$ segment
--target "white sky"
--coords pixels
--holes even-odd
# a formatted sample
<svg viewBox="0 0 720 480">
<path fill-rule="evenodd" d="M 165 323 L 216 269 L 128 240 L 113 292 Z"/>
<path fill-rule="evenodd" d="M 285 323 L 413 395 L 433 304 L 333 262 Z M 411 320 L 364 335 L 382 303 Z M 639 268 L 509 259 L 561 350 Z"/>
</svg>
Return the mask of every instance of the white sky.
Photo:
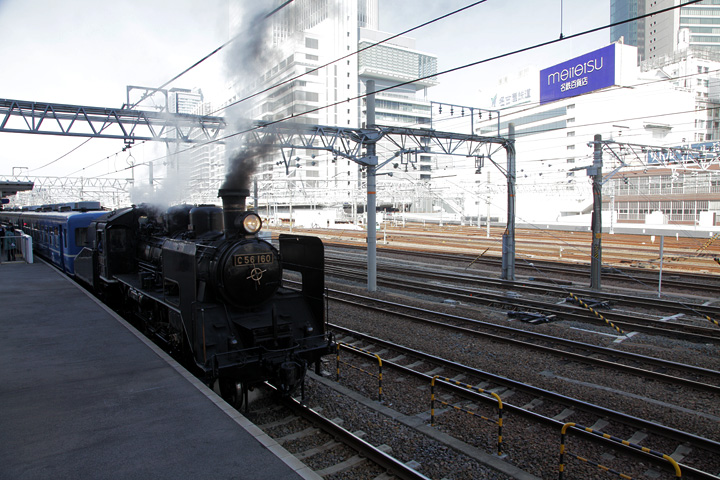
<svg viewBox="0 0 720 480">
<path fill-rule="evenodd" d="M 225 42 L 228 37 L 227 0 L 125 0 L 114 2 L 99 0 L 0 0 L 0 98 L 104 107 L 119 107 L 126 102 L 126 85 L 158 87 Z M 417 49 L 437 56 L 441 71 L 559 38 L 561 32 L 560 11 L 563 4 L 562 33 L 566 36 L 609 24 L 609 0 L 489 0 L 464 12 L 408 34 L 417 40 Z M 34 176 L 99 176 L 126 165 L 128 161 L 143 162 L 162 155 L 165 146 L 155 145 L 132 149 L 132 160 L 127 152 L 121 154 L 122 141 L 95 139 L 73 153 L 47 167 L 41 168 L 82 143 L 85 139 L 37 135 L 2 133 L 0 137 L 0 175 L 12 175 L 14 167 L 28 167 L 22 172 Z M 604 46 L 610 41 L 609 29 L 439 77 L 440 85 L 429 90 L 429 99 L 478 107 L 483 94 L 493 87 L 499 77 L 532 65 L 544 68 Z M 380 0 L 381 30 L 394 34 L 469 4 L 472 0 Z M 224 83 L 220 58 L 202 64 L 170 86 L 181 88 L 201 87 L 209 98 L 222 91 Z"/>
</svg>

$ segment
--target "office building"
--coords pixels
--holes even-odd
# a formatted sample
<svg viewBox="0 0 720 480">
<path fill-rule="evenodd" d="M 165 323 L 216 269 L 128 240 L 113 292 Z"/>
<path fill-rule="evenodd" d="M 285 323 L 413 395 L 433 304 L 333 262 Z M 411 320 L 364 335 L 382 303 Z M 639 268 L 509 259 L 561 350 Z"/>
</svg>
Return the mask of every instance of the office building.
<svg viewBox="0 0 720 480">
<path fill-rule="evenodd" d="M 720 32 L 717 27 L 720 23 L 720 0 L 706 0 L 686 6 L 680 6 L 681 0 L 610 0 L 610 22 L 614 24 L 625 20 L 677 6 L 679 7 L 666 12 L 611 27 L 610 36 L 610 43 L 619 42 L 638 47 L 638 62 L 672 56 L 688 48 L 695 51 L 716 52 L 720 51 Z"/>
<path fill-rule="evenodd" d="M 645 19 L 637 21 L 627 22 L 611 27 L 610 32 L 610 43 L 621 42 L 627 45 L 636 46 L 638 49 L 638 61 L 644 60 L 645 56 Z M 610 23 L 615 24 L 621 22 L 643 15 L 645 12 L 645 0 L 611 0 L 610 5 Z"/>
<path fill-rule="evenodd" d="M 421 127 L 430 125 L 430 105 L 426 89 L 436 84 L 437 58 L 433 55 L 417 51 L 412 38 L 400 37 L 354 55 L 356 51 L 381 41 L 391 35 L 377 31 L 379 20 L 378 0 L 360 0 L 337 2 L 318 2 L 310 0 L 297 0 L 280 9 L 267 20 L 269 24 L 262 39 L 264 62 L 259 62 L 255 76 L 238 75 L 234 87 L 235 94 L 230 103 L 249 97 L 241 108 L 244 115 L 255 120 L 272 121 L 291 118 L 286 124 L 292 123 L 357 128 L 365 125 L 366 109 L 365 95 L 367 80 L 374 80 L 378 92 L 376 102 L 376 124 L 383 125 Z M 364 201 L 364 174 L 355 162 L 320 150 L 310 149 L 287 149 L 281 154 L 268 155 L 257 159 L 255 175 L 259 187 L 260 205 L 356 205 Z M 405 183 L 429 177 L 430 160 L 425 156 L 417 161 L 424 163 L 423 169 L 410 168 Z M 379 197 L 386 188 L 382 186 L 390 177 L 381 177 L 378 185 Z M 421 76 L 428 78 L 416 83 L 393 87 Z M 257 93 L 278 84 L 267 92 Z"/>
<path fill-rule="evenodd" d="M 603 209 L 614 212 L 604 216 L 604 223 L 621 222 L 644 222 L 653 216 L 656 222 L 698 224 L 705 215 L 720 211 L 720 194 L 717 165 L 708 160 L 706 169 L 695 168 L 696 161 L 677 161 L 672 167 L 662 168 L 648 156 L 647 149 L 634 158 L 622 144 L 655 147 L 675 147 L 686 146 L 713 152 L 718 138 L 718 100 L 708 76 L 709 71 L 720 68 L 720 64 L 690 51 L 671 62 L 660 64 L 655 60 L 643 62 L 642 69 L 635 65 L 636 49 L 627 45 L 612 45 L 538 71 L 538 76 L 528 74 L 526 87 L 512 87 L 529 90 L 531 99 L 520 108 L 512 105 L 502 110 L 501 135 L 507 135 L 507 124 L 515 123 L 517 142 L 517 219 L 522 222 L 587 221 L 584 217 L 591 212 L 593 199 L 586 167 L 593 165 L 593 139 L 598 133 L 604 141 L 612 142 L 615 155 L 606 149 L 604 155 Z M 503 205 L 504 190 L 492 202 L 497 205 Z M 500 90 L 494 98 L 512 98 Z M 492 128 L 484 127 L 479 133 L 489 132 Z M 620 158 L 628 164 L 622 167 Z"/>
</svg>

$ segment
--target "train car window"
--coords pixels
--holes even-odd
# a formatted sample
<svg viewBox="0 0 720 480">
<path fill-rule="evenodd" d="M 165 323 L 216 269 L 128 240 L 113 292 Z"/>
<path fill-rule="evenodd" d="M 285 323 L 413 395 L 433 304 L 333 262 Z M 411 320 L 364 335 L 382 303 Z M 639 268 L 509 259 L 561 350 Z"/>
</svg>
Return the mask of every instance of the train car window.
<svg viewBox="0 0 720 480">
<path fill-rule="evenodd" d="M 75 228 L 74 233 L 75 231 L 75 246 L 80 247 L 90 246 L 88 240 L 88 228 Z"/>
<path fill-rule="evenodd" d="M 67 233 L 67 228 L 63 228 L 63 245 L 66 250 L 68 248 Z"/>
</svg>

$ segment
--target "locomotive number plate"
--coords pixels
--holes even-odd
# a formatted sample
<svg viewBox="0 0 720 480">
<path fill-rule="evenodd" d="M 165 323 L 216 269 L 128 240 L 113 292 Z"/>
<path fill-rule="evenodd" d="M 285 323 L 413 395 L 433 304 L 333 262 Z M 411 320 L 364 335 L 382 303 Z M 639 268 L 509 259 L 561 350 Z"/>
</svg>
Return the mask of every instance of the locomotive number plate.
<svg viewBox="0 0 720 480">
<path fill-rule="evenodd" d="M 233 256 L 233 265 L 237 267 L 242 266 L 260 264 L 266 264 L 273 263 L 274 259 L 274 256 L 271 252 L 266 254 L 258 254 L 236 255 Z"/>
</svg>

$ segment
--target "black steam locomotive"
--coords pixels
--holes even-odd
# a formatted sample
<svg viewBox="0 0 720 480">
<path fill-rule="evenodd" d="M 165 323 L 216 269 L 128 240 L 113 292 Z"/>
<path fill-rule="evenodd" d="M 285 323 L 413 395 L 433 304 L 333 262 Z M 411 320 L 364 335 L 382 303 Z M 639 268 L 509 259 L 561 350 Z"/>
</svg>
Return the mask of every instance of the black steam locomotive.
<svg viewBox="0 0 720 480">
<path fill-rule="evenodd" d="M 75 277 L 87 285 L 107 302 L 135 320 L 148 336 L 157 338 L 186 363 L 194 367 L 209 385 L 217 385 L 223 397 L 238 406 L 247 400 L 248 389 L 260 382 L 269 381 L 282 392 L 289 393 L 302 384 L 307 368 L 314 363 L 318 370 L 321 357 L 334 351 L 335 345 L 325 328 L 324 285 L 324 254 L 322 242 L 314 236 L 280 235 L 278 249 L 258 235 L 262 225 L 260 216 L 244 207 L 249 191 L 220 189 L 223 207 L 181 205 L 161 212 L 145 204 L 115 211 L 91 222 L 87 234 L 93 246 L 84 248 L 75 259 Z M 282 287 L 283 269 L 299 272 L 302 279 L 301 291 Z"/>
</svg>

